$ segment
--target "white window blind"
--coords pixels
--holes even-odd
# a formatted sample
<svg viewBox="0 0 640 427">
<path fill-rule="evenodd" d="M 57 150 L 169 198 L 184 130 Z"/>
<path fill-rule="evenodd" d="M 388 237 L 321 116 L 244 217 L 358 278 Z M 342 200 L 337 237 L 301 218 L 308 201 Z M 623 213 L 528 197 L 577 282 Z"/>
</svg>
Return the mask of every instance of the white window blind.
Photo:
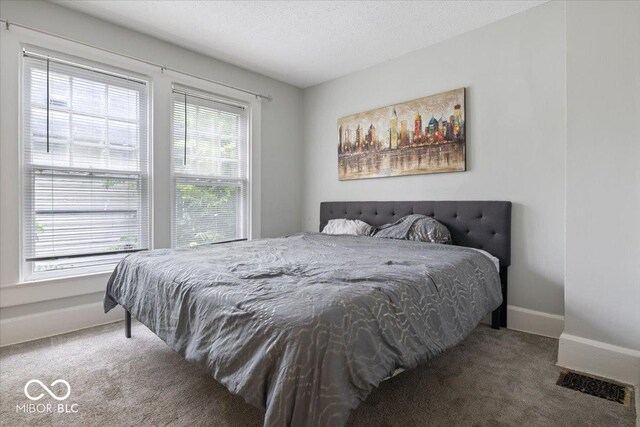
<svg viewBox="0 0 640 427">
<path fill-rule="evenodd" d="M 173 120 L 172 151 L 174 198 L 175 202 L 173 219 L 172 236 L 174 247 L 188 247 L 231 240 L 248 238 L 249 201 L 247 113 L 245 108 L 215 98 L 209 94 L 175 86 L 173 92 Z"/>
<path fill-rule="evenodd" d="M 66 274 L 80 270 L 103 268 L 118 261 L 128 253 L 149 248 L 148 131 L 148 89 L 145 81 L 63 59 L 25 51 L 23 83 L 23 235 L 23 250 L 27 277 L 59 272 Z"/>
</svg>

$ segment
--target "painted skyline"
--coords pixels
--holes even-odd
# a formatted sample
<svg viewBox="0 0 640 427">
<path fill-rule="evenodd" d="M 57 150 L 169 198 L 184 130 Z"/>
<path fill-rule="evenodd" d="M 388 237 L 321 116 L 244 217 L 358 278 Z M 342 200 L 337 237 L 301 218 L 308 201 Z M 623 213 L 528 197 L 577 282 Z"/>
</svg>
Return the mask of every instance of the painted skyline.
<svg viewBox="0 0 640 427">
<path fill-rule="evenodd" d="M 465 88 L 454 90 L 360 113 L 338 119 L 339 140 L 338 144 L 339 180 L 416 174 L 465 171 Z"/>
</svg>

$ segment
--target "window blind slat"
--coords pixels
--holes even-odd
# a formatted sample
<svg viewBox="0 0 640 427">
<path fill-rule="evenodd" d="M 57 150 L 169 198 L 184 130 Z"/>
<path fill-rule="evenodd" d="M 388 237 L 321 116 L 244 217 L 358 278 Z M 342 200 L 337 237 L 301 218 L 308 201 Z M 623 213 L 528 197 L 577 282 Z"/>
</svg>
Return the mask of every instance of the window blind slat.
<svg viewBox="0 0 640 427">
<path fill-rule="evenodd" d="M 217 242 L 248 238 L 249 201 L 247 116 L 245 109 L 210 99 L 210 94 L 194 92 L 191 88 L 185 102 L 185 90 L 174 93 L 173 102 L 172 164 L 175 202 L 172 231 L 173 246 L 178 247 L 189 247 Z"/>
<path fill-rule="evenodd" d="M 148 115 L 148 98 L 147 85 L 106 73 L 92 70 L 90 66 L 75 66 L 67 62 L 49 61 L 40 57 L 24 56 L 23 116 L 24 214 L 23 236 L 24 258 L 32 274 L 101 266 L 115 263 L 129 252 L 149 248 Z"/>
</svg>

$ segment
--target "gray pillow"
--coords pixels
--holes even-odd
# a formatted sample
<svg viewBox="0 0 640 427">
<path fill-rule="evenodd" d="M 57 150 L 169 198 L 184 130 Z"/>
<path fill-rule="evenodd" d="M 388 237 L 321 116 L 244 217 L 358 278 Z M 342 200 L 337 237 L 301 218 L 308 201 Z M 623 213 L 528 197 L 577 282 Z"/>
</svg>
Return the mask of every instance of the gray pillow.
<svg viewBox="0 0 640 427">
<path fill-rule="evenodd" d="M 451 244 L 452 242 L 451 235 L 447 227 L 431 217 L 424 217 L 413 222 L 407 236 L 408 240 L 445 244 Z"/>
</svg>

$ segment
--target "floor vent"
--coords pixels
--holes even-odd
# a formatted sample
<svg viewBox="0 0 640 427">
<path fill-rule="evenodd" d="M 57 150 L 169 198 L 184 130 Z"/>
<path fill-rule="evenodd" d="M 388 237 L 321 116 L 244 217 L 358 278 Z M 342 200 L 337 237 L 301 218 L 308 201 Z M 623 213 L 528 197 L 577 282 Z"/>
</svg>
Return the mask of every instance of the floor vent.
<svg viewBox="0 0 640 427">
<path fill-rule="evenodd" d="M 632 391 L 631 387 L 626 386 L 594 378 L 573 372 L 567 371 L 561 371 L 560 376 L 557 382 L 557 385 L 608 400 L 628 406 L 630 404 Z"/>
</svg>

